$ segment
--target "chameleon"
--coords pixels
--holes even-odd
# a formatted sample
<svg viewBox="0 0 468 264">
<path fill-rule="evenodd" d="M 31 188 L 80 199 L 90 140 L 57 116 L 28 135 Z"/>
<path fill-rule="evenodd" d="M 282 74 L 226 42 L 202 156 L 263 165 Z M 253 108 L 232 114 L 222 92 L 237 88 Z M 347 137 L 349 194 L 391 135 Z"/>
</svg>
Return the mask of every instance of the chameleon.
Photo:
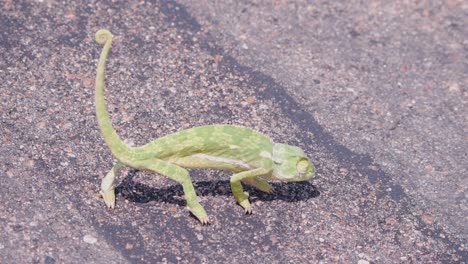
<svg viewBox="0 0 468 264">
<path fill-rule="evenodd" d="M 194 127 L 158 138 L 142 146 L 134 147 L 127 145 L 119 136 L 113 126 L 107 109 L 104 95 L 105 79 L 105 64 L 112 42 L 113 35 L 107 29 L 99 29 L 95 36 L 96 42 L 103 46 L 98 63 L 95 86 L 95 100 L 97 120 L 104 139 L 112 154 L 117 161 L 101 181 L 100 193 L 107 207 L 111 209 L 115 208 L 115 189 L 114 184 L 118 168 L 126 166 L 139 170 L 150 171 L 167 177 L 182 185 L 187 207 L 192 214 L 204 225 L 209 223 L 209 218 L 203 206 L 199 202 L 187 168 L 207 168 L 230 171 L 234 174 L 230 178 L 230 185 L 233 196 L 246 214 L 252 214 L 252 207 L 248 199 L 249 194 L 243 190 L 242 183 L 267 193 L 274 193 L 274 189 L 267 180 L 276 180 L 288 182 L 305 181 L 315 177 L 315 168 L 301 148 L 284 144 L 275 143 L 268 137 L 252 129 L 240 126 L 221 124 Z"/>
</svg>

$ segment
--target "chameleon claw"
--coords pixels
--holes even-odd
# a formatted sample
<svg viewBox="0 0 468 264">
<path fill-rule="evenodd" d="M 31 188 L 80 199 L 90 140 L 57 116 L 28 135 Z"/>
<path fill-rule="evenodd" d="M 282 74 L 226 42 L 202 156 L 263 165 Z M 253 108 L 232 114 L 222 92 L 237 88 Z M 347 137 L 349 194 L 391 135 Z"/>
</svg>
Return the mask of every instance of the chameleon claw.
<svg viewBox="0 0 468 264">
<path fill-rule="evenodd" d="M 192 215 L 196 217 L 202 224 L 203 225 L 208 225 L 209 223 L 209 219 L 203 207 L 199 204 L 195 205 L 193 205 L 188 207 L 188 208 Z"/>
<path fill-rule="evenodd" d="M 269 194 L 273 194 L 277 193 L 277 191 L 274 187 L 270 187 L 272 188 L 268 191 Z"/>
<path fill-rule="evenodd" d="M 200 219 L 199 220 L 202 224 L 203 225 L 209 225 L 210 223 L 209 218 L 207 217 L 203 217 Z"/>
<path fill-rule="evenodd" d="M 200 215 L 202 216 L 194 214 L 193 211 L 190 210 L 191 213 L 199 220 L 202 225 L 209 225 L 210 223 L 209 218 L 206 214 L 205 212 L 205 215 Z"/>
<path fill-rule="evenodd" d="M 245 200 L 239 203 L 244 209 L 245 214 L 250 214 L 248 215 L 252 214 L 252 207 L 248 199 Z"/>
<path fill-rule="evenodd" d="M 106 191 L 105 192 L 101 190 L 100 193 L 107 207 L 107 208 L 112 209 L 116 208 L 115 207 L 115 194 L 114 189 Z"/>
</svg>

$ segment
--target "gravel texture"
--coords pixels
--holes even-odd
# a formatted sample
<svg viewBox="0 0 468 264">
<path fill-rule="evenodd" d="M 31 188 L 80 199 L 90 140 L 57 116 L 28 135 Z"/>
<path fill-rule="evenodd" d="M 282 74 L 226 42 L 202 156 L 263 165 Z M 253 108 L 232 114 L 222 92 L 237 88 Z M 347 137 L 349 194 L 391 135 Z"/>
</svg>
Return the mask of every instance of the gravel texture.
<svg viewBox="0 0 468 264">
<path fill-rule="evenodd" d="M 467 5 L 459 1 L 384 4 L 376 1 L 365 3 L 309 3 L 305 1 L 276 1 L 272 3 L 236 1 L 213 3 L 202 1 L 75 1 L 62 2 L 44 1 L 4 1 L 0 3 L 0 88 L 2 98 L 0 105 L 0 263 L 223 263 L 227 262 L 266 263 L 467 263 L 467 194 L 466 27 Z M 94 33 L 101 28 L 108 28 L 115 36 L 106 74 L 108 107 L 118 133 L 131 145 L 140 145 L 160 136 L 194 126 L 219 123 L 239 124 L 259 130 L 276 141 L 301 146 L 310 156 L 319 171 L 313 183 L 273 183 L 279 193 L 271 195 L 249 189 L 254 207 L 254 215 L 244 215 L 229 191 L 229 173 L 209 170 L 193 170 L 192 175 L 198 194 L 212 221 L 210 226 L 201 226 L 186 210 L 181 187 L 161 176 L 125 168 L 118 179 L 116 210 L 107 210 L 98 195 L 100 180 L 111 167 L 113 159 L 99 132 L 94 112 L 94 74 L 101 46 L 94 42 Z"/>
</svg>

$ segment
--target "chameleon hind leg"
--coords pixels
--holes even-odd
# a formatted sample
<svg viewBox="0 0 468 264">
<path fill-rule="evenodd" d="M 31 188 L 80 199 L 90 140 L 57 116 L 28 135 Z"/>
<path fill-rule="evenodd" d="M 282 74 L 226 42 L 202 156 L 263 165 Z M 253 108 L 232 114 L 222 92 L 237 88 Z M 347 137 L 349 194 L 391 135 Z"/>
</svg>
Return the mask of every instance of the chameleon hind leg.
<svg viewBox="0 0 468 264">
<path fill-rule="evenodd" d="M 266 174 L 270 171 L 263 168 L 259 168 L 253 170 L 240 172 L 233 175 L 230 180 L 231 185 L 231 189 L 234 196 L 239 205 L 244 208 L 245 213 L 250 214 L 252 213 L 252 207 L 248 199 L 248 193 L 243 191 L 243 187 L 242 186 L 241 181 L 246 181 L 250 183 L 252 179 L 256 178 L 257 176 L 261 176 Z"/>
<path fill-rule="evenodd" d="M 156 159 L 148 161 L 144 162 L 140 167 L 145 169 L 165 176 L 180 183 L 183 187 L 183 189 L 188 208 L 193 215 L 203 224 L 209 224 L 209 219 L 205 210 L 199 202 L 192 182 L 188 171 L 183 168 L 168 162 Z"/>
<path fill-rule="evenodd" d="M 100 193 L 105 203 L 108 208 L 113 209 L 115 208 L 115 189 L 114 185 L 116 174 L 117 169 L 124 165 L 120 162 L 116 162 L 111 169 L 107 174 L 102 180 Z"/>
</svg>

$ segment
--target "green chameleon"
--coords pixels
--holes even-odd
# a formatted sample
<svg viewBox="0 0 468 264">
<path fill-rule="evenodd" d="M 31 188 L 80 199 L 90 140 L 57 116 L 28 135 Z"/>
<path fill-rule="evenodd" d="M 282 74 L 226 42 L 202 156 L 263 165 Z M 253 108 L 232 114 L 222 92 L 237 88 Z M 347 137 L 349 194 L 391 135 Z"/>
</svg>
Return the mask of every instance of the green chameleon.
<svg viewBox="0 0 468 264">
<path fill-rule="evenodd" d="M 114 157 L 118 160 L 103 179 L 100 192 L 108 208 L 115 208 L 115 197 L 114 182 L 117 169 L 125 165 L 133 168 L 146 170 L 166 176 L 182 185 L 188 208 L 193 215 L 203 224 L 209 224 L 209 219 L 206 212 L 199 202 L 187 168 L 208 168 L 231 171 L 234 173 L 230 179 L 231 190 L 236 200 L 248 215 L 252 213 L 252 207 L 248 199 L 248 193 L 244 192 L 241 182 L 268 193 L 274 193 L 273 187 L 264 179 L 290 182 L 297 181 L 303 181 L 313 178 L 315 171 L 314 165 L 310 163 L 303 150 L 294 146 L 274 143 L 266 136 L 248 128 L 230 125 L 211 125 L 196 127 L 161 137 L 143 146 L 137 147 L 131 147 L 125 144 L 118 135 L 112 125 L 106 107 L 104 93 L 104 84 L 105 62 L 112 43 L 112 35 L 108 30 L 102 29 L 96 32 L 96 40 L 99 44 L 104 45 L 99 61 L 96 78 L 96 112 L 99 125 L 104 138 Z"/>
</svg>

